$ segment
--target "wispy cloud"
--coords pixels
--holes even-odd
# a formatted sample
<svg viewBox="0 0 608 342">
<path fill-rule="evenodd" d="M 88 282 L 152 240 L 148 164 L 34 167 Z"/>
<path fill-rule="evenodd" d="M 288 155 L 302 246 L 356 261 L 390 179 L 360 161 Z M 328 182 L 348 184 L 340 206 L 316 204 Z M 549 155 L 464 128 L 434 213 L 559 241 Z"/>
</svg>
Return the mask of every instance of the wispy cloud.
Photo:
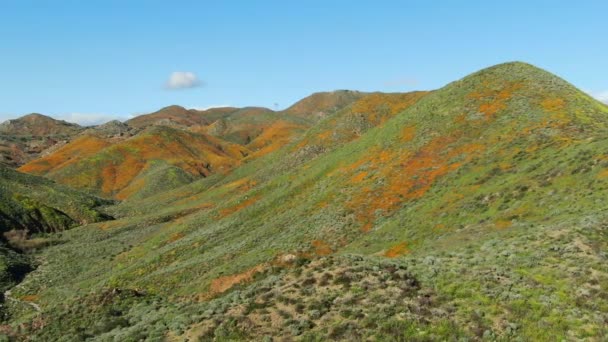
<svg viewBox="0 0 608 342">
<path fill-rule="evenodd" d="M 183 71 L 177 71 L 171 73 L 165 85 L 166 89 L 175 90 L 186 89 L 191 88 L 195 88 L 203 85 L 203 83 L 198 77 L 195 73 L 191 72 Z"/>
</svg>

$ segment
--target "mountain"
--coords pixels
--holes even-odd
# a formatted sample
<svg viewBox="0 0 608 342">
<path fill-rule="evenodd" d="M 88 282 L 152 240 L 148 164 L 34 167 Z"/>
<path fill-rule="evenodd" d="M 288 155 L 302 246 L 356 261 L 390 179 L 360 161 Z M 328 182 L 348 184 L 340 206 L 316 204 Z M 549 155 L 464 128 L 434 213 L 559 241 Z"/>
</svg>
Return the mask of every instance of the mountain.
<svg viewBox="0 0 608 342">
<path fill-rule="evenodd" d="M 239 164 L 241 159 L 248 153 L 247 149 L 241 146 L 225 142 L 210 136 L 197 134 L 166 126 L 151 126 L 139 134 L 113 144 L 103 139 L 93 136 L 84 136 L 61 148 L 52 154 L 29 163 L 21 167 L 20 171 L 37 175 L 42 175 L 63 184 L 76 188 L 89 190 L 103 196 L 123 199 L 146 188 L 148 193 L 152 188 L 161 191 L 164 187 L 173 184 L 150 182 L 143 175 L 158 174 L 160 168 L 169 174 L 160 177 L 180 183 L 191 180 L 189 175 L 206 177 L 214 173 L 225 173 Z M 177 167 L 182 171 L 166 167 L 170 165 Z M 176 177 L 171 176 L 175 171 L 181 174 Z"/>
<path fill-rule="evenodd" d="M 608 108 L 558 77 L 528 64 L 516 62 L 489 67 L 434 91 L 403 94 L 362 94 L 341 108 L 321 116 L 301 133 L 286 138 L 283 146 L 202 179 L 129 200 L 105 209 L 116 220 L 85 225 L 62 233 L 58 243 L 38 252 L 43 263 L 10 292 L 22 302 L 7 302 L 8 321 L 4 329 L 16 339 L 65 340 L 266 340 L 604 340 L 608 318 L 607 213 L 604 207 L 608 177 Z M 94 158 L 69 173 L 75 179 L 112 164 L 101 158 Z M 247 144 L 264 150 L 267 129 Z M 124 157 L 153 144 L 144 143 L 123 151 Z M 171 136 L 187 134 L 182 130 L 157 126 Z M 138 169 L 126 164 L 116 175 Z M 276 126 L 267 136 L 282 139 Z M 154 160 L 155 156 L 142 154 L 140 160 Z"/>
<path fill-rule="evenodd" d="M 62 120 L 56 120 L 50 117 L 40 114 L 35 113 L 33 114 L 26 115 L 18 119 L 8 120 L 0 124 L 0 133 L 5 133 L 16 134 L 24 136 L 44 136 L 65 135 L 69 135 L 80 132 L 83 129 L 79 125 L 66 122 Z"/>
<path fill-rule="evenodd" d="M 0 124 L 0 163 L 12 167 L 17 167 L 25 163 L 38 157 L 42 152 L 56 144 L 70 139 L 74 136 L 81 132 L 84 129 L 78 125 L 70 123 L 60 120 L 56 120 L 44 115 L 38 114 L 30 114 L 14 120 L 8 120 Z"/>
</svg>

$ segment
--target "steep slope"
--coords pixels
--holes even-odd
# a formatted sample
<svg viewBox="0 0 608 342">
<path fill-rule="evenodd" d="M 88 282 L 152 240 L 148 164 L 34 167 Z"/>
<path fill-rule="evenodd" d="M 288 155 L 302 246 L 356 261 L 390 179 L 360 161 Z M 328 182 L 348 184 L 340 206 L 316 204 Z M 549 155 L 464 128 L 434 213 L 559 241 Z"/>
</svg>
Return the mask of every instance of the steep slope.
<svg viewBox="0 0 608 342">
<path fill-rule="evenodd" d="M 39 114 L 30 114 L 20 118 L 6 121 L 0 124 L 0 163 L 12 167 L 17 167 L 25 163 L 38 157 L 40 153 L 58 143 L 69 140 L 84 129 L 78 125 L 55 119 Z"/>
<path fill-rule="evenodd" d="M 240 164 L 240 160 L 248 153 L 247 149 L 209 136 L 193 133 L 165 126 L 154 126 L 133 137 L 114 144 L 93 136 L 84 136 L 58 150 L 49 156 L 36 160 L 21 167 L 21 171 L 48 177 L 61 183 L 82 189 L 88 189 L 105 196 L 114 196 L 119 199 L 124 199 L 146 187 L 156 188 L 157 184 L 151 179 L 147 181 L 142 176 L 156 174 L 158 177 L 159 168 L 154 172 L 148 169 L 154 168 L 161 162 L 178 167 L 192 176 L 208 176 L 213 173 L 223 173 Z M 180 185 L 191 178 L 186 176 L 172 177 L 168 174 L 164 176 L 176 181 L 172 186 Z M 159 191 L 170 184 L 160 184 Z M 175 170 L 164 168 L 165 172 L 175 172 Z M 153 189 L 147 189 L 148 194 Z"/>
<path fill-rule="evenodd" d="M 39 177 L 23 174 L 0 165 L 0 302 L 4 304 L 5 298 L 4 292 L 22 280 L 25 275 L 33 269 L 35 263 L 25 252 L 47 245 L 54 242 L 53 238 L 31 237 L 35 235 L 64 231 L 77 225 L 102 221 L 111 218 L 95 209 L 100 206 L 112 204 L 112 202 L 81 193 Z M 0 316 L 5 316 L 4 305 L 0 309 Z"/>
<path fill-rule="evenodd" d="M 0 217 L 0 233 L 4 234 L 11 230 L 26 230 L 30 233 L 45 233 L 62 231 L 75 225 L 97 222 L 108 218 L 95 209 L 96 207 L 113 203 L 113 202 L 79 192 L 43 178 L 25 174 L 0 166 Z"/>
<path fill-rule="evenodd" d="M 291 150 L 297 152 L 307 149 L 327 151 L 359 138 L 369 130 L 374 127 L 382 125 L 388 120 L 414 104 L 429 93 L 427 92 L 412 92 L 408 93 L 373 93 L 364 95 L 355 101 L 349 106 L 316 125 L 308 131 L 304 136 Z"/>
<path fill-rule="evenodd" d="M 308 125 L 291 121 L 279 120 L 266 127 L 251 141 L 245 146 L 253 152 L 248 158 L 251 159 L 260 157 L 275 151 L 290 143 L 299 137 L 305 132 Z"/>
<path fill-rule="evenodd" d="M 286 166 L 283 156 L 301 152 L 297 142 L 243 165 L 224 177 L 215 175 L 181 188 L 112 209 L 120 218 L 109 223 L 93 224 L 66 232 L 63 244 L 46 249 L 40 257 L 48 261 L 44 269 L 34 272 L 15 293 L 21 296 L 35 295 L 46 314 L 36 316 L 43 328 L 25 327 L 25 331 L 42 339 L 152 339 L 183 340 L 187 339 L 261 340 L 270 331 L 285 339 L 388 340 L 550 340 L 603 339 L 608 333 L 604 324 L 608 319 L 607 213 L 603 204 L 607 192 L 608 108 L 555 76 L 524 63 L 508 63 L 483 70 L 428 94 L 401 95 L 404 105 L 374 126 L 329 144 L 329 150 Z M 327 130 L 325 119 L 309 132 L 314 137 Z M 335 115 L 346 119 L 358 111 L 354 105 Z M 32 319 L 23 313 L 12 321 L 13 328 Z M 364 119 L 373 122 L 374 106 L 364 111 Z M 392 103 L 390 95 L 379 102 Z"/>
<path fill-rule="evenodd" d="M 85 158 L 91 157 L 105 148 L 111 145 L 111 141 L 90 135 L 84 135 L 77 138 L 71 142 L 64 145 L 48 155 L 29 162 L 18 169 L 22 172 L 40 175 L 44 175 L 55 170 L 60 169 L 77 162 Z"/>
</svg>

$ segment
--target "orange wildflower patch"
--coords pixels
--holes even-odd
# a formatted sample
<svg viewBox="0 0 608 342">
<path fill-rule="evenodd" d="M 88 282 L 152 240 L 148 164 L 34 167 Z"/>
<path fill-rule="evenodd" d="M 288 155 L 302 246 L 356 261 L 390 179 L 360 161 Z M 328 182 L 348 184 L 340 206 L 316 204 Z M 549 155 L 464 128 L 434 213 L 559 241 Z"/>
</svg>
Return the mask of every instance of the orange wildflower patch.
<svg viewBox="0 0 608 342">
<path fill-rule="evenodd" d="M 413 126 L 407 126 L 403 128 L 401 132 L 401 141 L 404 142 L 408 142 L 414 139 L 415 135 L 415 127 Z"/>
<path fill-rule="evenodd" d="M 145 164 L 141 159 L 135 157 L 135 155 L 126 151 L 122 151 L 123 160 L 119 163 L 109 162 L 102 170 L 102 182 L 101 191 L 105 194 L 113 194 L 125 188 L 144 168 Z"/>
<path fill-rule="evenodd" d="M 227 184 L 224 186 L 230 189 L 237 189 L 240 191 L 245 192 L 249 190 L 257 185 L 257 182 L 255 180 L 251 180 L 248 178 L 242 178 Z"/>
<path fill-rule="evenodd" d="M 177 166 L 194 175 L 208 175 L 215 172 L 224 173 L 239 165 L 247 149 L 235 144 L 231 144 L 213 137 L 164 127 L 155 127 L 132 138 L 114 144 L 95 137 L 82 137 L 56 151 L 44 159 L 38 160 L 39 166 L 28 166 L 26 170 L 51 170 L 56 171 L 71 165 L 81 172 L 78 177 L 67 176 L 72 172 L 57 175 L 54 179 L 62 183 L 77 187 L 93 188 L 101 191 L 104 195 L 111 196 L 116 195 L 121 199 L 128 198 L 145 184 L 141 183 L 133 184 L 133 188 L 121 193 L 145 168 L 149 161 L 158 160 Z"/>
<path fill-rule="evenodd" d="M 241 202 L 234 206 L 230 207 L 220 210 L 220 218 L 222 218 L 226 217 L 247 207 L 253 204 L 259 200 L 261 196 L 255 196 L 242 201 Z"/>
<path fill-rule="evenodd" d="M 496 220 L 494 224 L 495 224 L 496 227 L 500 229 L 504 229 L 509 227 L 512 225 L 512 221 L 510 220 Z"/>
<path fill-rule="evenodd" d="M 396 94 L 387 94 L 375 93 L 363 97 L 354 103 L 351 110 L 354 113 L 366 113 L 368 119 L 372 124 L 377 125 L 381 124 L 390 118 L 414 104 L 429 92 L 412 92 L 414 93 Z"/>
<path fill-rule="evenodd" d="M 292 141 L 293 137 L 306 127 L 290 122 L 279 120 L 268 127 L 257 137 L 252 142 L 247 145 L 248 148 L 254 151 L 249 158 L 258 157 L 262 156 L 277 150 Z"/>
<path fill-rule="evenodd" d="M 108 230 L 116 228 L 123 227 L 125 222 L 124 222 L 120 220 L 114 220 L 110 221 L 106 221 L 102 223 L 98 223 L 97 226 L 100 229 L 106 231 L 104 230 Z"/>
<path fill-rule="evenodd" d="M 506 108 L 506 101 L 513 97 L 513 93 L 524 86 L 520 83 L 510 83 L 497 90 L 487 83 L 483 85 L 484 89 L 468 94 L 467 98 L 471 100 L 484 101 L 479 104 L 479 111 L 485 115 L 488 120 L 500 111 Z"/>
<path fill-rule="evenodd" d="M 541 102 L 541 107 L 548 112 L 554 112 L 562 110 L 565 106 L 565 102 L 563 99 L 557 98 L 552 98 L 550 99 L 546 99 Z"/>
<path fill-rule="evenodd" d="M 409 250 L 405 241 L 394 246 L 387 250 L 384 254 L 384 256 L 389 258 L 393 258 L 409 253 Z"/>
<path fill-rule="evenodd" d="M 514 92 L 522 88 L 524 84 L 516 82 L 509 83 L 505 85 L 500 89 L 496 89 L 488 82 L 484 82 L 481 90 L 468 94 L 467 97 L 469 99 L 479 100 L 483 99 L 492 98 L 500 100 L 506 100 L 512 97 Z"/>
<path fill-rule="evenodd" d="M 447 147 L 457 139 L 453 137 L 439 137 L 432 140 L 415 153 L 404 151 L 383 151 L 368 159 L 369 168 L 376 171 L 373 176 L 361 181 L 369 184 L 360 190 L 346 203 L 347 207 L 354 211 L 357 219 L 362 225 L 361 231 L 369 231 L 372 227 L 377 215 L 388 215 L 395 211 L 404 202 L 419 198 L 425 194 L 431 187 L 436 179 L 457 169 L 464 163 L 469 161 L 485 149 L 482 144 L 466 144 L 452 148 Z M 461 161 L 455 164 L 449 161 L 456 157 L 460 157 Z M 374 185 L 381 182 L 381 186 Z"/>
<path fill-rule="evenodd" d="M 600 179 L 604 179 L 608 178 L 608 169 L 606 169 L 601 171 L 597 174 L 597 178 Z"/>
<path fill-rule="evenodd" d="M 314 253 L 319 256 L 324 256 L 329 255 L 333 253 L 333 249 L 330 246 L 330 245 L 325 242 L 321 240 L 315 240 L 311 243 L 314 248 Z"/>
<path fill-rule="evenodd" d="M 139 179 L 132 182 L 126 187 L 121 190 L 115 197 L 120 200 L 124 200 L 143 189 L 146 183 L 144 179 Z"/>
<path fill-rule="evenodd" d="M 181 239 L 185 236 L 183 233 L 179 232 L 174 234 L 167 240 L 167 243 L 171 243 L 177 241 Z"/>
<path fill-rule="evenodd" d="M 31 294 L 33 295 L 26 295 L 22 297 L 21 298 L 22 301 L 29 302 L 37 302 L 39 300 L 39 296 L 35 294 Z"/>
<path fill-rule="evenodd" d="M 502 162 L 498 164 L 500 169 L 504 171 L 513 168 L 513 164 L 512 164 L 508 162 Z"/>
<path fill-rule="evenodd" d="M 214 294 L 219 294 L 224 292 L 228 290 L 234 286 L 239 284 L 248 282 L 253 280 L 254 275 L 261 272 L 265 269 L 265 265 L 258 265 L 254 267 L 241 273 L 220 277 L 211 281 L 210 287 L 210 291 Z"/>
<path fill-rule="evenodd" d="M 345 167 L 340 169 L 340 171 L 345 172 L 351 172 L 357 169 L 364 164 L 370 160 L 367 158 L 363 158 Z"/>
<path fill-rule="evenodd" d="M 35 160 L 19 168 L 19 171 L 35 174 L 44 174 L 56 169 L 65 167 L 83 158 L 89 157 L 110 145 L 110 142 L 94 136 L 84 136 L 78 138 L 55 151 L 49 155 Z"/>
<path fill-rule="evenodd" d="M 496 101 L 488 103 L 482 103 L 479 108 L 480 112 L 486 115 L 486 117 L 490 117 L 497 113 L 497 112 L 506 108 L 506 104 L 502 102 Z"/>
<path fill-rule="evenodd" d="M 318 133 L 318 138 L 321 140 L 326 140 L 332 135 L 332 131 L 326 131 L 319 134 Z"/>
<path fill-rule="evenodd" d="M 368 172 L 364 172 L 366 171 L 362 172 L 361 172 L 351 178 L 351 182 L 356 183 L 358 183 L 362 181 L 368 174 Z"/>
</svg>

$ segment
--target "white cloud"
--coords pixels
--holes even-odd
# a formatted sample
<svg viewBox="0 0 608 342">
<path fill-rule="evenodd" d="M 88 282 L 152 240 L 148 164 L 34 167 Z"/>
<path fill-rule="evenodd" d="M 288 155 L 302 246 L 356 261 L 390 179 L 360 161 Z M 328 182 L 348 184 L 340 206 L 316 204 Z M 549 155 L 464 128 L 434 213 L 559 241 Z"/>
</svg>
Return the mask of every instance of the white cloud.
<svg viewBox="0 0 608 342">
<path fill-rule="evenodd" d="M 102 124 L 112 120 L 118 120 L 122 121 L 127 118 L 116 115 L 105 114 L 95 113 L 69 113 L 65 114 L 55 115 L 56 119 L 62 120 L 73 123 L 76 123 L 82 126 L 90 126 Z"/>
<path fill-rule="evenodd" d="M 167 82 L 166 83 L 166 88 L 169 89 L 174 90 L 192 88 L 198 87 L 204 85 L 199 79 L 196 74 L 192 72 L 177 71 L 171 73 Z"/>
<path fill-rule="evenodd" d="M 608 104 L 608 90 L 604 91 L 598 92 L 592 92 L 590 93 L 593 97 L 602 102 Z"/>
</svg>

